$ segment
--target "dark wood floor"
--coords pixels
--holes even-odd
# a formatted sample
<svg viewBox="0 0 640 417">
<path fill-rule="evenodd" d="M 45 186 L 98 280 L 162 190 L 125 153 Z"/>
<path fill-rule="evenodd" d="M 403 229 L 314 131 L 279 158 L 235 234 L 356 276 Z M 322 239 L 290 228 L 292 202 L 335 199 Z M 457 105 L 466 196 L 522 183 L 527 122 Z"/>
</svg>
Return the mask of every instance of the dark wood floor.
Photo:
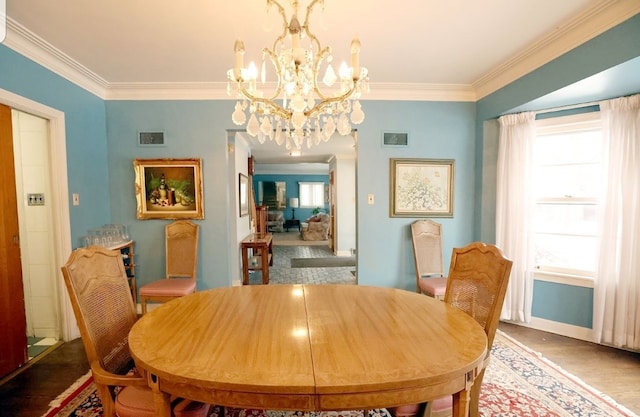
<svg viewBox="0 0 640 417">
<path fill-rule="evenodd" d="M 607 394 L 634 412 L 640 415 L 640 354 L 627 352 L 506 323 L 501 323 L 499 328 L 503 331 L 556 363 L 602 392 Z M 48 404 L 78 378 L 87 372 L 89 368 L 81 341 L 79 339 L 64 344 L 41 359 L 10 380 L 0 386 L 0 417 L 40 417 L 49 409 Z"/>
</svg>

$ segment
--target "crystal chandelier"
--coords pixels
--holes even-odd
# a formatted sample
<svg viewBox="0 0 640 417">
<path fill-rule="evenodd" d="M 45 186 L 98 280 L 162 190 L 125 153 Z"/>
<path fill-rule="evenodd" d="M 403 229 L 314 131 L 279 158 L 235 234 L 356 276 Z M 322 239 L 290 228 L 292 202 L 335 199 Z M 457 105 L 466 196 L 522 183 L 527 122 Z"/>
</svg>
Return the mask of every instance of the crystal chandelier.
<svg viewBox="0 0 640 417">
<path fill-rule="evenodd" d="M 275 40 L 271 49 L 263 48 L 260 82 L 265 85 L 266 66 L 268 62 L 275 70 L 277 80 L 272 92 L 268 93 L 258 89 L 258 69 L 252 61 L 248 68 L 243 67 L 245 49 L 242 40 L 235 41 L 235 67 L 227 72 L 229 95 L 235 90 L 237 101 L 231 120 L 237 125 L 246 124 L 247 133 L 264 143 L 267 137 L 280 145 L 285 144 L 286 149 L 300 148 L 304 142 L 310 147 L 329 140 L 336 130 L 342 135 L 348 135 L 352 129 L 351 124 L 361 124 L 365 116 L 359 101 L 362 90 L 368 93 L 368 70 L 359 64 L 360 41 L 355 37 L 351 44 L 351 68 L 344 63 L 340 67 L 337 76 L 332 64 L 331 47 L 323 47 L 309 28 L 309 17 L 314 7 L 319 3 L 324 5 L 324 0 L 312 0 L 307 7 L 303 25 L 298 19 L 298 0 L 291 0 L 292 16 L 288 20 L 283 6 L 276 0 L 267 0 L 267 8 L 275 5 L 282 19 L 283 31 Z M 326 87 L 321 90 L 318 80 L 321 69 L 325 70 L 322 82 Z M 246 109 L 248 108 L 249 118 L 248 123 Z"/>
</svg>

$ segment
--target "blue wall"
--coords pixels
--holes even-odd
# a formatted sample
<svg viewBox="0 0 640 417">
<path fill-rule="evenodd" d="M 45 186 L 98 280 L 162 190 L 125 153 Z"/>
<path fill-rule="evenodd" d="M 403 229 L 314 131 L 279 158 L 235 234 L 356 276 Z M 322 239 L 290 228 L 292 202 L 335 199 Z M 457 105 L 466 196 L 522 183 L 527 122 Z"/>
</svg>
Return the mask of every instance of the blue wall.
<svg viewBox="0 0 640 417">
<path fill-rule="evenodd" d="M 410 236 L 410 225 L 416 218 L 392 218 L 389 214 L 389 158 L 455 159 L 453 218 L 435 218 L 443 227 L 443 249 L 445 256 L 445 265 L 449 265 L 449 258 L 453 247 L 465 245 L 473 241 L 473 222 L 474 182 L 476 177 L 474 124 L 475 116 L 475 104 L 450 102 L 368 101 L 362 105 L 366 113 L 366 120 L 358 128 L 357 193 L 357 216 L 358 284 L 403 288 L 415 291 L 416 285 Z M 409 132 L 409 145 L 405 148 L 383 146 L 381 136 L 384 131 Z M 375 205 L 367 204 L 367 194 L 374 194 Z"/>
<path fill-rule="evenodd" d="M 580 287 L 543 281 L 534 281 L 533 296 L 535 301 L 532 306 L 532 316 L 552 321 L 588 328 L 592 328 L 593 308 L 593 288 Z"/>
<path fill-rule="evenodd" d="M 136 220 L 133 160 L 153 158 L 202 158 L 203 196 L 205 219 L 193 221 L 200 225 L 200 237 L 198 271 L 198 288 L 203 289 L 231 285 L 231 280 L 229 214 L 227 168 L 228 162 L 226 129 L 232 128 L 230 117 L 234 103 L 226 101 L 110 101 L 106 102 L 110 181 L 110 206 L 113 222 L 130 225 L 132 237 L 136 240 L 136 251 L 138 259 L 136 270 L 139 286 L 164 276 L 164 226 L 171 220 Z M 137 145 L 138 131 L 164 131 L 166 147 L 143 147 Z"/>
<path fill-rule="evenodd" d="M 87 230 L 110 222 L 110 206 L 108 153 L 107 149 L 105 107 L 104 101 L 63 78 L 56 75 L 10 49 L 0 43 L 0 88 L 65 113 L 68 188 L 70 195 L 77 192 L 80 196 L 80 206 L 75 206 L 69 201 L 71 233 L 74 247 L 79 244 L 79 237 L 86 234 Z"/>
<path fill-rule="evenodd" d="M 292 215 L 292 210 L 289 206 L 289 198 L 299 197 L 299 193 L 298 182 L 322 182 L 328 185 L 329 179 L 329 175 L 320 175 L 276 174 L 257 174 L 253 176 L 253 185 L 256 192 L 256 201 L 258 201 L 258 183 L 261 181 L 276 181 L 285 182 L 286 190 L 286 207 L 284 211 L 284 215 L 285 219 L 291 219 Z M 296 208 L 295 213 L 296 219 L 303 221 L 312 216 L 313 208 Z M 320 207 L 328 212 L 328 203 Z"/>
</svg>

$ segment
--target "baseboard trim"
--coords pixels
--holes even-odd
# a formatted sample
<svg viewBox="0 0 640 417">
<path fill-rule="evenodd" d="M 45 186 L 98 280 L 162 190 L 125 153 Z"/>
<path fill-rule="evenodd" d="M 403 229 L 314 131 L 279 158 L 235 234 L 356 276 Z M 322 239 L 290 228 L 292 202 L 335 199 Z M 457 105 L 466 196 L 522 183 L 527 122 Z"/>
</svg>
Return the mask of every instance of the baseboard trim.
<svg viewBox="0 0 640 417">
<path fill-rule="evenodd" d="M 592 329 L 553 321 L 536 317 L 532 317 L 531 322 L 527 323 L 518 322 L 507 320 L 505 322 L 555 334 L 589 342 L 593 342 L 593 333 Z"/>
</svg>

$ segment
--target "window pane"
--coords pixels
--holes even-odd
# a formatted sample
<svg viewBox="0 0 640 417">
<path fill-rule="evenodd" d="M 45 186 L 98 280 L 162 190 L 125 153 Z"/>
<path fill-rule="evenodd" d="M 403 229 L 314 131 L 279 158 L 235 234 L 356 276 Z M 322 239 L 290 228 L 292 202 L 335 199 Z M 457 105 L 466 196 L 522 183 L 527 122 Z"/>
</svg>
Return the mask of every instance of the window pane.
<svg viewBox="0 0 640 417">
<path fill-rule="evenodd" d="M 561 134 L 538 136 L 535 143 L 536 160 L 539 165 L 554 165 L 572 163 L 592 163 L 600 161 L 601 147 L 601 130 L 593 130 L 595 131 L 574 132 Z"/>
<path fill-rule="evenodd" d="M 534 225 L 534 230 L 538 233 L 546 233 L 565 234 L 587 236 L 595 236 L 597 232 L 597 207 L 593 205 L 569 204 L 537 204 Z"/>
<path fill-rule="evenodd" d="M 548 166 L 539 167 L 535 176 L 535 193 L 538 198 L 545 197 L 572 197 L 576 198 L 593 197 L 597 196 L 600 190 L 600 176 L 599 164 L 594 163 L 592 164 L 580 164 Z"/>
<path fill-rule="evenodd" d="M 300 207 L 312 208 L 319 207 L 324 207 L 324 183 L 319 182 L 313 183 L 305 183 L 301 182 L 299 185 L 299 191 Z"/>
<path fill-rule="evenodd" d="M 596 265 L 596 237 L 566 236 L 542 234 L 536 234 L 534 239 L 535 257 L 534 261 L 536 266 L 543 270 L 547 267 L 563 270 L 585 271 L 594 272 Z"/>
<path fill-rule="evenodd" d="M 601 143 L 601 130 L 590 125 L 559 120 L 555 126 L 547 122 L 540 135 L 536 137 L 534 152 L 534 190 L 536 198 L 536 208 L 533 225 L 534 236 L 533 240 L 535 265 L 541 270 L 569 273 L 594 272 L 597 256 L 596 236 L 597 232 L 597 204 L 599 199 L 601 175 L 600 161 L 602 152 Z"/>
</svg>

